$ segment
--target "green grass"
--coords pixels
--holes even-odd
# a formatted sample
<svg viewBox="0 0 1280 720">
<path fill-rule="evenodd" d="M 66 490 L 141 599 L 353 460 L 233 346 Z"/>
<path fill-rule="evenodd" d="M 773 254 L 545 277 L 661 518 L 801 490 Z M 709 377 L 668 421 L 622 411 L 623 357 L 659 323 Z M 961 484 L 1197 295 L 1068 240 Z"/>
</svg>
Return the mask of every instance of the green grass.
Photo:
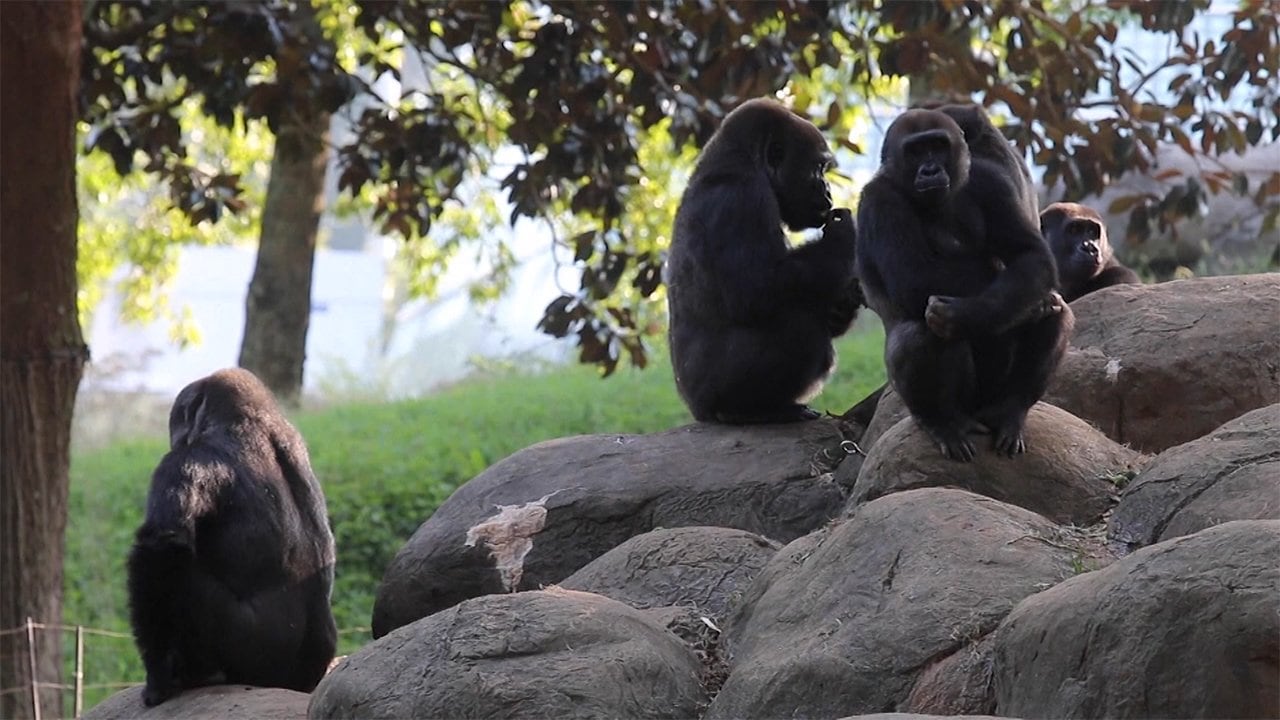
<svg viewBox="0 0 1280 720">
<path fill-rule="evenodd" d="M 675 392 L 668 358 L 659 349 L 646 371 L 624 368 L 603 381 L 592 367 L 550 367 L 541 371 L 487 371 L 429 397 L 392 403 L 352 403 L 299 413 L 291 418 L 307 440 L 314 469 L 324 488 L 339 550 L 333 604 L 338 627 L 350 631 L 341 635 L 339 653 L 347 653 L 365 643 L 373 601 L 383 570 L 407 538 L 459 485 L 515 451 L 545 439 L 588 433 L 647 433 L 673 428 L 691 420 Z M 64 613 L 67 623 L 128 632 L 124 561 L 133 532 L 141 520 L 151 471 L 166 449 L 165 437 L 121 441 L 93 451 L 73 452 L 66 564 Z M 883 382 L 882 333 L 875 322 L 839 340 L 839 368 L 813 406 L 839 414 Z M 143 679 L 142 667 L 129 639 L 92 637 L 86 643 L 86 684 Z M 86 708 L 110 695 L 108 690 L 86 692 Z"/>
</svg>

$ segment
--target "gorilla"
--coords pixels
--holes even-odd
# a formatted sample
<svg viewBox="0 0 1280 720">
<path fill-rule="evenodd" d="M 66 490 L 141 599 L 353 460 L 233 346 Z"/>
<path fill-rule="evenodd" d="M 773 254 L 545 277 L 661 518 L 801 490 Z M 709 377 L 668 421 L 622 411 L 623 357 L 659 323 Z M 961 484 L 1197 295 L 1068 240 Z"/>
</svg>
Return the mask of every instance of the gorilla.
<svg viewBox="0 0 1280 720">
<path fill-rule="evenodd" d="M 953 119 L 961 130 L 971 158 L 981 158 L 1000 167 L 1003 174 L 1014 186 L 1019 206 L 1032 224 L 1039 222 L 1039 200 L 1029 168 L 1024 160 L 1012 145 L 994 125 L 981 105 L 966 103 L 926 102 L 917 107 L 936 110 Z M 868 426 L 876 411 L 885 386 L 881 386 L 841 415 L 843 419 L 864 427 Z"/>
<path fill-rule="evenodd" d="M 1075 318 L 1054 290 L 1057 280 L 1053 258 L 1017 193 L 1017 181 L 1003 164 L 970 152 L 961 128 L 950 116 L 937 110 L 912 109 L 899 116 L 888 128 L 879 170 L 863 191 L 858 209 L 859 247 L 856 261 L 859 280 L 869 306 L 882 318 L 886 333 L 885 359 L 889 379 L 915 419 L 949 458 L 968 462 L 976 455 L 969 433 L 989 430 L 997 453 L 1010 456 L 1025 451 L 1023 432 L 1027 411 L 1042 395 L 1066 348 Z"/>
<path fill-rule="evenodd" d="M 221 683 L 287 688 L 308 693 L 318 684 L 334 655 L 337 633 L 329 602 L 334 575 L 335 548 L 322 491 L 311 469 L 303 439 L 283 416 L 269 390 L 249 371 L 228 368 L 191 383 L 177 395 L 169 419 L 171 448 L 153 473 L 144 522 L 138 530 L 127 566 L 132 628 L 146 670 L 145 705 L 154 706 L 188 688 Z"/>
<path fill-rule="evenodd" d="M 819 414 L 803 404 L 820 390 L 836 359 L 831 339 L 847 331 L 863 301 L 854 273 L 855 231 L 851 211 L 833 208 L 824 176 L 833 158 L 819 129 L 772 99 L 750 100 L 728 114 L 702 152 L 678 209 L 666 270 L 669 306 L 669 339 L 677 389 L 696 420 L 734 424 L 790 422 L 816 418 Z M 823 227 L 821 238 L 794 248 L 789 246 L 782 226 L 795 230 Z"/>
<path fill-rule="evenodd" d="M 1103 219 L 1096 211 L 1084 205 L 1060 202 L 1049 205 L 1040 216 L 1041 231 L 1057 262 L 1062 298 L 1068 302 L 1099 289 L 1119 284 L 1140 284 L 1141 280 L 1136 273 L 1115 259 Z"/>
</svg>

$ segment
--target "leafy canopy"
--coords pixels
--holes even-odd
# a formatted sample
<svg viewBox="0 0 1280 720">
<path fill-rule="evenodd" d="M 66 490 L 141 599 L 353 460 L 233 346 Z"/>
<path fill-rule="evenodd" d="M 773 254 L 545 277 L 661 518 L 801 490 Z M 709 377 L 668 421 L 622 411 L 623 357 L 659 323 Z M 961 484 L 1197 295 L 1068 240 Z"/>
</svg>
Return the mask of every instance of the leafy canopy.
<svg viewBox="0 0 1280 720">
<path fill-rule="evenodd" d="M 901 103 L 904 78 L 938 96 L 974 98 L 1008 119 L 1003 130 L 1044 170 L 1044 182 L 1075 200 L 1098 192 L 1126 172 L 1152 172 L 1160 144 L 1173 144 L 1200 159 L 1277 141 L 1278 20 L 1263 0 L 1243 0 L 1219 37 L 1199 37 L 1184 30 L 1208 2 L 1091 3 L 880 0 L 876 3 L 562 0 L 357 2 L 314 0 L 321 33 L 309 32 L 292 1 L 142 3 L 99 0 L 87 12 L 83 104 L 90 148 L 107 154 L 122 175 L 139 166 L 163 179 L 174 205 L 194 223 L 213 222 L 243 206 L 241 173 L 195 162 L 192 122 L 181 110 L 192 98 L 217 126 L 275 124 L 301 102 L 333 110 L 351 101 L 352 133 L 336 145 L 342 191 L 370 211 L 383 229 L 403 235 L 421 266 L 436 265 L 470 242 L 482 246 L 500 272 L 511 261 L 510 250 L 484 232 L 496 219 L 497 204 L 483 201 L 483 179 L 497 175 L 516 218 L 535 218 L 551 223 L 564 256 L 579 269 L 579 286 L 550 301 L 540 328 L 554 336 L 575 336 L 583 360 L 611 372 L 624 355 L 637 366 L 646 363 L 645 337 L 662 330 L 661 262 L 683 173 L 726 111 L 746 97 L 787 94 L 848 152 L 861 152 L 848 133 L 871 103 Z M 1250 198 L 1265 216 L 1263 231 L 1274 230 L 1280 209 L 1280 171 L 1260 184 L 1206 162 L 1173 185 L 1170 191 L 1122 197 L 1112 209 L 1130 211 L 1129 236 L 1136 241 L 1198 213 L 1209 193 L 1232 192 Z M 1170 37 L 1169 57 L 1152 61 L 1115 43 L 1126 20 Z M 399 79 L 405 91 L 390 99 L 374 91 L 378 77 Z M 499 163 L 500 154 L 513 151 L 517 161 Z M 417 289 L 431 290 L 430 273 Z"/>
</svg>

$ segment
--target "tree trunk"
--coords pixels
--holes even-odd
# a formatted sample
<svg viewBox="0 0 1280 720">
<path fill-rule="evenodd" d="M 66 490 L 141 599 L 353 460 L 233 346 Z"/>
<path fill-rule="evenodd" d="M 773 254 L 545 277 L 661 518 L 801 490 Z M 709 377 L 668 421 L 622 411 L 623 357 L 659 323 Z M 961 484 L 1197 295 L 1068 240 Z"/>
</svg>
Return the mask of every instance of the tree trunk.
<svg viewBox="0 0 1280 720">
<path fill-rule="evenodd" d="M 81 4 L 65 2 L 0 2 L 0 213 L 3 217 L 3 263 L 0 267 L 0 630 L 16 629 L 29 617 L 38 623 L 60 624 L 71 423 L 74 401 L 87 353 L 77 315 L 75 141 L 81 36 Z M 0 690 L 19 690 L 0 695 L 0 718 L 33 718 L 32 682 L 59 683 L 61 639 L 59 632 L 36 630 L 34 679 L 25 633 L 0 635 Z M 43 690 L 38 698 L 40 714 L 46 718 L 63 716 L 60 690 Z"/>
<path fill-rule="evenodd" d="M 285 405 L 296 406 L 300 399 L 311 304 L 312 272 L 319 219 L 324 206 L 324 179 L 329 153 L 328 137 L 329 113 L 298 106 L 286 113 L 279 123 L 266 199 L 263 210 L 261 237 L 254 274 L 250 284 L 246 304 L 246 320 L 239 365 L 255 373 Z"/>
</svg>

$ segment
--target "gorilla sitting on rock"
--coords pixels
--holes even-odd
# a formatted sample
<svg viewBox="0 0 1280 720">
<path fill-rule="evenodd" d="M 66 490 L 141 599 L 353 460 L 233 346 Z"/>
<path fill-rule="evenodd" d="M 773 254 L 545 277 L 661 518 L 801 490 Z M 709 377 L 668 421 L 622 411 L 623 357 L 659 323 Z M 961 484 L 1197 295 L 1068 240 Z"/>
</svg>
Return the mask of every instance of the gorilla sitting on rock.
<svg viewBox="0 0 1280 720">
<path fill-rule="evenodd" d="M 329 602 L 334 576 L 335 548 L 322 491 L 312 472 L 303 439 L 280 412 L 269 390 L 251 372 L 230 368 L 191 383 L 178 394 L 169 417 L 171 448 L 154 471 L 144 520 L 128 559 L 128 588 L 134 634 L 146 670 L 145 705 L 154 706 L 188 688 L 213 684 L 244 684 L 310 692 L 323 677 L 336 649 L 336 628 Z"/>
<path fill-rule="evenodd" d="M 863 302 L 854 274 L 855 230 L 850 210 L 833 208 L 824 175 L 833 161 L 826 142 L 816 126 L 774 101 L 757 98 L 731 111 L 703 151 L 679 206 L 666 271 L 670 311 L 669 336 L 677 389 L 696 420 L 734 424 L 794 422 L 819 417 L 805 402 L 819 392 L 835 361 L 832 339 L 846 332 Z M 821 239 L 791 248 L 782 227 L 794 230 L 823 227 Z"/>
</svg>

